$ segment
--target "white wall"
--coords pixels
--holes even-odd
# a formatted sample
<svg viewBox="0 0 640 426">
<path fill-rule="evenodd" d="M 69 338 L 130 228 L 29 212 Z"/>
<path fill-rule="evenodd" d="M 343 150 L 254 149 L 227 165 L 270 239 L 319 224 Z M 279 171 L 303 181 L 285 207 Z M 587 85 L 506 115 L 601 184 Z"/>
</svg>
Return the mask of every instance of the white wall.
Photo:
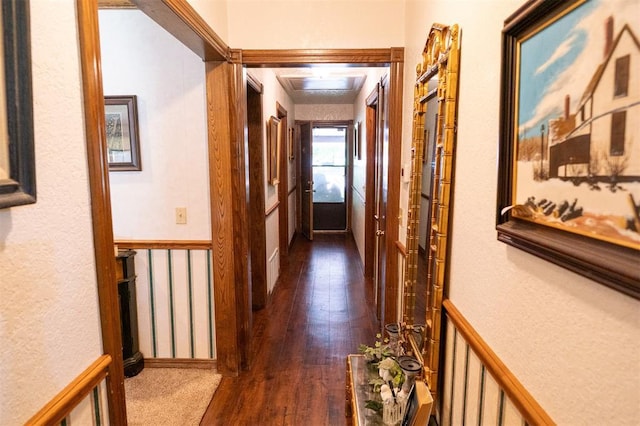
<svg viewBox="0 0 640 426">
<path fill-rule="evenodd" d="M 187 0 L 187 1 L 220 38 L 224 40 L 228 40 L 228 17 L 227 8 L 228 0 L 217 0 L 213 1 L 209 0 Z"/>
<path fill-rule="evenodd" d="M 0 210 L 0 425 L 22 424 L 27 420 L 102 354 L 102 350 L 90 205 L 76 14 L 74 2 L 32 1 L 31 6 L 31 31 L 37 196 L 36 204 Z"/>
<path fill-rule="evenodd" d="M 414 70 L 431 23 L 460 24 L 462 42 L 452 244 L 450 298 L 477 331 L 556 422 L 569 425 L 592 424 L 599 421 L 609 424 L 637 424 L 640 414 L 640 302 L 606 287 L 497 241 L 495 227 L 495 206 L 497 182 L 496 159 L 499 127 L 500 47 L 503 21 L 524 2 L 515 0 L 474 2 L 449 0 L 425 2 L 411 1 L 407 3 L 404 119 L 405 153 L 408 146 Z"/>
<path fill-rule="evenodd" d="M 289 0 L 268 1 L 252 0 L 229 1 L 227 7 L 229 15 L 228 42 L 230 46 L 244 49 L 307 48 L 373 48 L 402 46 L 404 39 L 403 29 L 404 17 L 404 1 L 394 0 L 355 1 L 351 0 L 331 0 L 311 1 Z"/>
<path fill-rule="evenodd" d="M 353 120 L 354 116 L 354 104 L 297 104 L 295 107 L 295 119 L 302 121 L 341 121 Z"/>
<path fill-rule="evenodd" d="M 114 234 L 116 239 L 161 240 L 207 240 L 211 239 L 209 197 L 204 64 L 195 54 L 140 11 L 134 10 L 100 10 L 100 23 L 104 95 L 137 95 L 142 171 L 109 173 L 113 214 Z M 175 207 L 187 207 L 187 224 L 176 224 Z"/>
</svg>

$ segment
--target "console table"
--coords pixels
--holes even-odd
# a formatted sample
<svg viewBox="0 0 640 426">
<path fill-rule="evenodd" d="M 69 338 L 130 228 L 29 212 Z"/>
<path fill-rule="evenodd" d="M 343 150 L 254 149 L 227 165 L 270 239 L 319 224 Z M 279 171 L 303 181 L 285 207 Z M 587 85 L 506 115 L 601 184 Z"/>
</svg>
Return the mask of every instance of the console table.
<svg viewBox="0 0 640 426">
<path fill-rule="evenodd" d="M 136 252 L 132 250 L 124 250 L 118 252 L 117 259 L 116 277 L 118 282 L 118 290 L 123 348 L 124 373 L 126 377 L 131 377 L 136 375 L 144 368 L 144 361 L 143 356 L 139 350 L 138 326 L 136 292 L 136 278 L 134 266 L 134 257 Z"/>
<path fill-rule="evenodd" d="M 377 377 L 377 372 L 371 371 L 368 367 L 367 362 L 364 356 L 359 354 L 349 354 L 346 360 L 347 365 L 346 370 L 346 402 L 345 411 L 348 425 L 351 420 L 351 424 L 363 426 L 383 425 L 382 416 L 378 414 L 374 411 L 365 407 L 367 400 L 374 400 L 381 401 L 380 394 L 373 391 L 369 381 L 372 378 Z"/>
</svg>

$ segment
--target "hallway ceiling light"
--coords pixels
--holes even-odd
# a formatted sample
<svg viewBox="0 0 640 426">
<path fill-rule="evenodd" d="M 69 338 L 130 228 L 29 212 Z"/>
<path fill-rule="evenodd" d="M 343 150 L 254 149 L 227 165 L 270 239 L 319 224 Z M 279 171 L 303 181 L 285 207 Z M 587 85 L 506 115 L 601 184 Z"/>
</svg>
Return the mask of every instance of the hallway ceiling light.
<svg viewBox="0 0 640 426">
<path fill-rule="evenodd" d="M 281 68 L 275 70 L 277 79 L 295 103 L 302 104 L 346 104 L 354 102 L 366 79 L 366 70 L 361 68 Z"/>
</svg>

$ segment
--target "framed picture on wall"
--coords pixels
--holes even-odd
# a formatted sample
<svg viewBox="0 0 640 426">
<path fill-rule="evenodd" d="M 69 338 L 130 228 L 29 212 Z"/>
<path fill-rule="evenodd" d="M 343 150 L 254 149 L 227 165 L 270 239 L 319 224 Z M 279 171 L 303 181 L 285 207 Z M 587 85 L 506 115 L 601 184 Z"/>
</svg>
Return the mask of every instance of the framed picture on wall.
<svg viewBox="0 0 640 426">
<path fill-rule="evenodd" d="M 354 137 L 353 141 L 354 153 L 354 158 L 361 160 L 362 158 L 361 134 L 361 122 L 358 122 L 354 124 Z"/>
<path fill-rule="evenodd" d="M 137 106 L 137 99 L 135 95 L 128 96 L 105 96 L 105 114 L 108 162 L 110 171 L 141 171 L 140 150 L 138 129 Z"/>
<path fill-rule="evenodd" d="M 640 299 L 640 144 L 638 132 L 640 121 L 640 67 L 631 65 L 640 61 L 640 20 L 640 4 L 636 2 L 621 2 L 620 7 L 612 8 L 604 1 L 573 0 L 564 2 L 528 2 L 505 22 L 503 42 L 497 221 L 498 239 L 632 296 Z"/>
<path fill-rule="evenodd" d="M 3 1 L 0 19 L 3 30 L 2 41 L 4 48 L 4 55 L 0 55 L 0 66 L 3 70 L 4 77 L 0 82 L 0 208 L 36 203 L 35 161 L 31 67 L 31 50 L 29 24 L 29 1 Z"/>
<path fill-rule="evenodd" d="M 288 135 L 287 139 L 288 145 L 288 158 L 290 162 L 294 161 L 295 157 L 294 136 L 294 128 L 289 128 L 288 131 Z"/>
<path fill-rule="evenodd" d="M 269 184 L 276 186 L 279 182 L 279 157 L 281 141 L 280 123 L 280 119 L 273 116 L 271 116 L 268 121 L 267 126 L 267 134 L 268 180 Z"/>
</svg>

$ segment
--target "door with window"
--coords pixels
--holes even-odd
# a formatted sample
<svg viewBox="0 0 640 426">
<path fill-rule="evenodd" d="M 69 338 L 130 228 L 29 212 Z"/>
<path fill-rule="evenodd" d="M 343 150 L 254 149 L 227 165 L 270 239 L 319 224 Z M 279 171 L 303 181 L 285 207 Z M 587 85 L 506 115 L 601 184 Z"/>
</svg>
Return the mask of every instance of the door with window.
<svg viewBox="0 0 640 426">
<path fill-rule="evenodd" d="M 313 198 L 313 231 L 344 231 L 347 227 L 347 204 L 346 199 L 347 177 L 347 139 L 348 125 L 332 126 L 324 126 L 315 124 L 312 131 L 312 154 Z"/>
</svg>

